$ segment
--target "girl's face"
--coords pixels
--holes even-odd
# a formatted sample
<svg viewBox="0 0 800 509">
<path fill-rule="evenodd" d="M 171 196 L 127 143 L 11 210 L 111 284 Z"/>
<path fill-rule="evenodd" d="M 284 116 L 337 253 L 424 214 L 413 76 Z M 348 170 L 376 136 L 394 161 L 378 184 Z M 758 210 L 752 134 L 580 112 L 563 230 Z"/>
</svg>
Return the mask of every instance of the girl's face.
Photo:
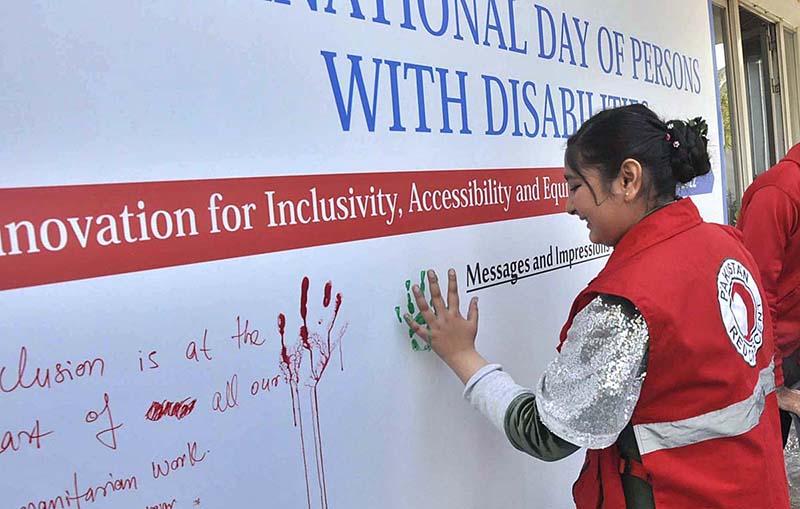
<svg viewBox="0 0 800 509">
<path fill-rule="evenodd" d="M 609 184 L 603 182 L 599 172 L 593 169 L 582 169 L 583 178 L 567 165 L 564 175 L 569 187 L 569 194 L 566 204 L 566 212 L 577 216 L 582 220 L 586 221 L 589 232 L 589 238 L 592 242 L 612 247 L 616 245 L 625 233 L 642 218 L 642 213 L 633 201 L 629 193 L 630 187 L 622 174 Z"/>
</svg>

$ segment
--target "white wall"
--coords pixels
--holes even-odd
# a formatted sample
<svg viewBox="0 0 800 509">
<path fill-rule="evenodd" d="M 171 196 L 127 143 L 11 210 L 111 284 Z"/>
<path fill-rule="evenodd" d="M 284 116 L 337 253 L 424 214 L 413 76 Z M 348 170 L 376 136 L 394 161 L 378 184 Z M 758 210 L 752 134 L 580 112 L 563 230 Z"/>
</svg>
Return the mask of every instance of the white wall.
<svg viewBox="0 0 800 509">
<path fill-rule="evenodd" d="M 645 100 L 666 118 L 709 118 L 712 154 L 720 154 L 708 4 L 676 0 L 671 16 L 663 16 L 663 2 L 541 1 L 560 30 L 563 11 L 569 36 L 540 31 L 533 1 L 517 0 L 512 24 L 508 2 L 477 1 L 479 44 L 472 43 L 460 18 L 463 39 L 455 38 L 455 13 L 441 38 L 427 32 L 414 2 L 413 30 L 402 28 L 401 2 L 385 2 L 386 23 L 374 22 L 380 3 L 360 1 L 365 20 L 353 15 L 351 2 L 331 2 L 337 14 L 309 10 L 309 1 L 105 2 L 86 0 L 79 2 L 5 2 L 0 9 L 0 133 L 0 409 L 0 499 L 5 507 L 39 507 L 71 501 L 73 507 L 236 507 L 317 508 L 567 507 L 581 456 L 547 465 L 513 451 L 502 436 L 462 401 L 460 383 L 431 352 L 414 351 L 394 308 L 407 306 L 406 280 L 416 281 L 421 269 L 456 267 L 464 291 L 481 296 L 480 350 L 530 386 L 551 358 L 571 300 L 600 268 L 608 252 L 590 250 L 584 226 L 562 212 L 564 204 L 543 192 L 544 182 L 560 175 L 565 138 L 572 130 L 559 89 L 593 94 L 595 111 L 605 95 Z M 333 222 L 271 226 L 264 193 L 271 190 L 298 206 L 314 190 L 349 199 L 351 194 L 377 199 L 377 189 L 396 194 L 405 216 L 356 211 Z M 432 191 L 464 187 L 485 179 L 541 186 L 536 201 L 411 213 L 412 185 Z M 648 41 L 697 62 L 698 90 L 690 91 L 645 82 L 642 61 L 634 78 L 632 39 Z M 336 73 L 347 105 L 352 54 L 361 56 L 365 100 L 375 111 L 375 129 L 370 131 L 359 93 L 354 94 L 349 129 L 344 129 L 324 51 L 335 52 Z M 222 213 L 208 202 L 215 192 L 241 207 L 253 203 L 252 227 L 215 232 L 209 215 Z M 499 82 L 508 94 L 534 83 L 537 91 L 518 101 L 521 127 L 534 131 L 533 109 L 541 122 L 534 137 L 515 136 L 513 114 L 502 135 L 486 134 L 503 123 Z M 707 219 L 722 220 L 720 157 L 714 157 L 714 175 L 690 189 Z M 444 133 L 440 79 L 446 69 L 450 96 L 458 92 L 457 71 L 463 72 L 470 133 L 465 131 L 460 104 L 449 104 L 453 133 Z M 605 27 L 620 34 L 619 73 L 602 71 L 597 42 Z M 467 285 L 468 267 L 511 269 L 511 262 L 527 259 L 529 266 L 514 285 L 510 274 Z M 185 418 L 146 419 L 153 402 L 197 400 Z M 166 233 L 167 217 L 176 209 L 196 213 L 196 234 Z M 547 47 L 564 44 L 563 59 L 539 57 L 539 33 Z M 429 1 L 428 21 L 434 32 L 442 21 L 441 3 Z M 309 278 L 305 347 L 302 335 L 302 280 Z M 282 366 L 282 344 L 298 347 L 291 371 Z M 430 133 L 420 127 L 418 90 L 423 90 Z M 393 109 L 391 69 L 410 69 L 397 75 L 397 109 Z M 148 240 L 142 235 L 139 212 L 151 229 Z M 331 301 L 325 300 L 325 282 L 332 283 Z M 391 130 L 400 114 L 405 131 Z M 583 47 L 576 28 L 587 31 Z"/>
</svg>

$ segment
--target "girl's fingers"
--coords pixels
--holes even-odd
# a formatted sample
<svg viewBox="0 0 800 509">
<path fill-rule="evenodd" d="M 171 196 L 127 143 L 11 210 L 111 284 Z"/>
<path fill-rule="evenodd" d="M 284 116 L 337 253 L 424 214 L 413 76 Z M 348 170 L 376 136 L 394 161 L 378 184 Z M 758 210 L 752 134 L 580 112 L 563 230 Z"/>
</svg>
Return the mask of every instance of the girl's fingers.
<svg viewBox="0 0 800 509">
<path fill-rule="evenodd" d="M 428 270 L 428 277 L 431 296 L 431 300 L 434 310 L 438 316 L 446 311 L 446 306 L 442 296 L 441 290 L 438 283 L 438 278 L 433 270 Z"/>
<path fill-rule="evenodd" d="M 478 297 L 473 297 L 470 302 L 467 318 L 467 321 L 474 324 L 477 330 L 478 318 Z"/>
<path fill-rule="evenodd" d="M 460 306 L 456 273 L 454 269 L 450 268 L 448 271 L 448 288 L 447 307 L 449 311 L 457 316 L 460 316 Z"/>
<path fill-rule="evenodd" d="M 430 344 L 429 332 L 426 327 L 422 326 L 418 322 L 414 321 L 410 315 L 406 314 L 404 317 L 409 327 L 416 335 L 427 343 Z"/>
<path fill-rule="evenodd" d="M 432 324 L 436 319 L 435 315 L 428 305 L 423 294 L 418 286 L 416 284 L 411 288 L 414 295 L 417 306 L 417 308 L 420 312 L 427 325 Z"/>
</svg>

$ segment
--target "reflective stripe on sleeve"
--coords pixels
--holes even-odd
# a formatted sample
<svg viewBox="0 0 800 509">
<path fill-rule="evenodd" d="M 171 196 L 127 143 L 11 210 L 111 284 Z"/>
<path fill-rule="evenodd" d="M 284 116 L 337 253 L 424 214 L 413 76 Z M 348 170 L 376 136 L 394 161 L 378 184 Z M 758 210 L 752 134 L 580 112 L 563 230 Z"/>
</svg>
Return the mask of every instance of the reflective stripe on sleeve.
<svg viewBox="0 0 800 509">
<path fill-rule="evenodd" d="M 711 439 L 737 436 L 748 432 L 758 424 L 765 405 L 766 396 L 775 390 L 774 361 L 770 365 L 760 371 L 758 380 L 751 396 L 741 401 L 717 410 L 682 420 L 634 425 L 634 431 L 639 449 L 641 455 L 665 449 L 675 448 L 694 444 Z"/>
</svg>

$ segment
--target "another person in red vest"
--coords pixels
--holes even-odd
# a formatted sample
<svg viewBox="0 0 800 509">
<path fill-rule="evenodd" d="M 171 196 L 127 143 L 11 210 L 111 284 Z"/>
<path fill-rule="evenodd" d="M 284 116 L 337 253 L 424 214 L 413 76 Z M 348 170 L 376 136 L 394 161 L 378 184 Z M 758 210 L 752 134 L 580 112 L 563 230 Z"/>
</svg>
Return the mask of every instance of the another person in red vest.
<svg viewBox="0 0 800 509">
<path fill-rule="evenodd" d="M 798 362 L 798 350 L 800 346 L 800 144 L 796 144 L 779 163 L 757 178 L 744 194 L 738 227 L 742 232 L 745 244 L 752 254 L 760 271 L 764 289 L 773 320 L 778 364 L 782 364 L 785 387 L 778 389 L 783 442 L 785 446 L 791 423 L 791 415 L 786 409 L 798 414 L 800 394 L 787 389 L 800 381 L 800 366 Z"/>
<path fill-rule="evenodd" d="M 561 333 L 559 352 L 532 390 L 519 386 L 496 364 L 490 364 L 475 350 L 478 316 L 477 299 L 471 300 L 467 317 L 461 317 L 455 270 L 449 270 L 446 303 L 434 272 L 429 270 L 432 310 L 417 286 L 413 291 L 429 330 L 407 317 L 407 322 L 466 383 L 464 396 L 499 428 L 516 448 L 546 461 L 558 460 L 585 446 L 587 459 L 572 492 L 578 509 L 712 508 L 788 509 L 788 489 L 781 447 L 774 374 L 772 327 L 756 265 L 733 227 L 704 223 L 691 199 L 678 199 L 675 187 L 711 170 L 702 120 L 664 122 L 642 104 L 598 112 L 568 139 L 564 172 L 570 191 L 566 211 L 587 222 L 591 241 L 616 248 L 601 273 L 577 296 Z"/>
</svg>

